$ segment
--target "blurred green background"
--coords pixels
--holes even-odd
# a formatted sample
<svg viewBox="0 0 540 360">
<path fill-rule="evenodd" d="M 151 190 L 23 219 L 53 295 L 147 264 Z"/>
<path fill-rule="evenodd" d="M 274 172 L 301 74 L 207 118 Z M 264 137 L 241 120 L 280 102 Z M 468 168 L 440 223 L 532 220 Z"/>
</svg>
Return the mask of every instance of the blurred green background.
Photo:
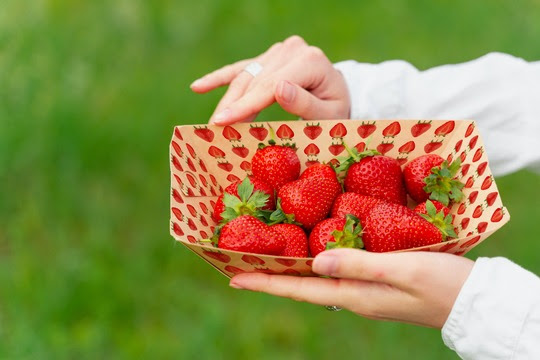
<svg viewBox="0 0 540 360">
<path fill-rule="evenodd" d="M 242 1 L 38 0 L 34 1 L 0 0 L 0 359 L 174 358 L 179 359 L 457 359 L 455 354 L 443 346 L 439 331 L 400 324 L 376 322 L 345 312 L 331 313 L 318 306 L 229 289 L 227 279 L 173 240 L 169 234 L 169 178 L 168 147 L 174 124 L 205 123 L 224 90 L 204 95 L 193 94 L 188 87 L 194 79 L 227 63 L 261 53 L 272 44 L 296 33 L 323 49 L 332 61 L 351 59 L 374 62 L 397 58 L 408 60 L 420 68 L 468 60 L 492 51 L 503 51 L 531 60 L 540 59 L 540 3 L 534 0 L 358 1 Z M 506 256 L 539 274 L 537 220 L 540 216 L 540 177 L 524 172 L 496 179 L 512 218 L 510 223 L 467 256 L 474 258 L 478 256 Z M 260 115 L 263 120 L 295 118 L 274 106 Z"/>
</svg>

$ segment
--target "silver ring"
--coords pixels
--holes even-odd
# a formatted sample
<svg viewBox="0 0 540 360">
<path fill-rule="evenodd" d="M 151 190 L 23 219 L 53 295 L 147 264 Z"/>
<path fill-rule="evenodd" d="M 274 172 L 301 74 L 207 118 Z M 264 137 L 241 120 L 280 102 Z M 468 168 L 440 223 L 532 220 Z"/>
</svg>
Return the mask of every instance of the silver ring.
<svg viewBox="0 0 540 360">
<path fill-rule="evenodd" d="M 335 306 L 325 306 L 326 309 L 330 311 L 341 311 L 342 309 L 342 308 Z"/>
<path fill-rule="evenodd" d="M 250 62 L 243 70 L 245 71 L 254 77 L 255 77 L 263 70 L 263 66 L 260 63 L 256 62 Z"/>
</svg>

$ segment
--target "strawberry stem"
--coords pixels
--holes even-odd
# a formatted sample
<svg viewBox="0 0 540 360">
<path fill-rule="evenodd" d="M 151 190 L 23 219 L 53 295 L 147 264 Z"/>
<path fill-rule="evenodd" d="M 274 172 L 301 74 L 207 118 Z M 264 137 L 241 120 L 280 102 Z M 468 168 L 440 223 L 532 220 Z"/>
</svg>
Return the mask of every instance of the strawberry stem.
<svg viewBox="0 0 540 360">
<path fill-rule="evenodd" d="M 362 226 L 361 226 L 358 218 L 351 214 L 346 214 L 346 222 L 342 230 L 335 230 L 332 234 L 335 240 L 334 242 L 331 241 L 327 242 L 326 247 L 327 250 L 337 248 L 355 248 L 360 249 L 364 247 L 362 239 Z"/>
<path fill-rule="evenodd" d="M 419 214 L 421 216 L 440 230 L 444 241 L 446 241 L 450 238 L 455 238 L 458 236 L 455 232 L 454 227 L 452 223 L 453 218 L 451 214 L 445 216 L 443 208 L 438 213 L 435 206 L 430 200 L 426 200 L 426 208 L 427 214 Z"/>
</svg>

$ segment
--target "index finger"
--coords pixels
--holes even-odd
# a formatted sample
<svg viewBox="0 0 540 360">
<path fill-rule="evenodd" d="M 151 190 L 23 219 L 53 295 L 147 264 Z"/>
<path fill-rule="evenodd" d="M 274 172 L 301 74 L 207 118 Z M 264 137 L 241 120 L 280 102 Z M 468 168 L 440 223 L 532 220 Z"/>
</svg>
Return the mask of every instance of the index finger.
<svg viewBox="0 0 540 360">
<path fill-rule="evenodd" d="M 205 93 L 214 89 L 218 87 L 223 86 L 228 84 L 241 72 L 242 72 L 246 65 L 252 61 L 252 59 L 245 59 L 232 64 L 227 65 L 208 74 L 194 81 L 191 85 L 192 90 L 198 93 Z"/>
<path fill-rule="evenodd" d="M 246 93 L 242 97 L 230 104 L 227 108 L 216 114 L 215 113 L 210 121 L 218 125 L 227 125 L 245 120 L 256 114 L 265 108 L 271 105 L 275 102 L 275 78 L 269 78 L 267 79 L 263 79 L 250 91 Z"/>
</svg>

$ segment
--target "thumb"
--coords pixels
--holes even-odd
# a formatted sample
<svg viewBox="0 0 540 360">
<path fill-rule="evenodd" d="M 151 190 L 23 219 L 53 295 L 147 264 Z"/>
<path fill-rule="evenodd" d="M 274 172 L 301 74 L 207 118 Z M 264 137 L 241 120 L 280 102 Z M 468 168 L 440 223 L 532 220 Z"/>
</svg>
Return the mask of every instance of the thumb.
<svg viewBox="0 0 540 360">
<path fill-rule="evenodd" d="M 298 85 L 282 79 L 277 85 L 275 91 L 275 99 L 285 111 L 299 116 L 306 120 L 315 119 L 334 119 L 339 112 L 339 101 L 335 100 L 329 101 L 323 101 Z"/>
</svg>

